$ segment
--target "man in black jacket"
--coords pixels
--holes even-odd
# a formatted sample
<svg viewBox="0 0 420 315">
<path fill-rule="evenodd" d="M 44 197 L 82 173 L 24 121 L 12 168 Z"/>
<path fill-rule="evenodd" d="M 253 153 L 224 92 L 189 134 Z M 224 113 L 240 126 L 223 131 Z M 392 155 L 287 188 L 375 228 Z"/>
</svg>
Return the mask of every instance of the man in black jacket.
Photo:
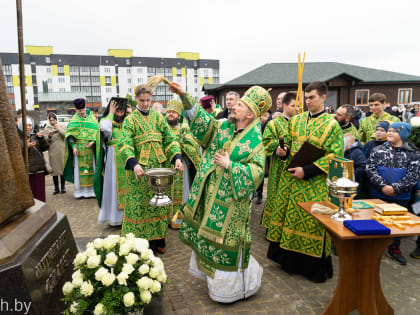
<svg viewBox="0 0 420 315">
<path fill-rule="evenodd" d="M 226 95 L 226 108 L 221 112 L 217 114 L 216 119 L 228 119 L 230 115 L 231 111 L 231 110 L 235 104 L 236 104 L 240 97 L 239 93 L 238 93 L 234 91 L 229 91 Z"/>
</svg>

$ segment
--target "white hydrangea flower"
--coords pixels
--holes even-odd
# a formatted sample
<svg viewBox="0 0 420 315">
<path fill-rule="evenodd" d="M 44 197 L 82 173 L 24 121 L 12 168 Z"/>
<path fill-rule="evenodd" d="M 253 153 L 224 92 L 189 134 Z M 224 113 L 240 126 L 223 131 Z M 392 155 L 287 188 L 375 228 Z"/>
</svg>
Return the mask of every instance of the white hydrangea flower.
<svg viewBox="0 0 420 315">
<path fill-rule="evenodd" d="M 130 292 L 126 293 L 123 297 L 123 301 L 125 306 L 128 307 L 132 307 L 130 306 L 134 305 L 135 301 L 135 297 L 133 292 Z"/>
<path fill-rule="evenodd" d="M 133 266 L 129 264 L 124 264 L 122 270 L 124 272 L 128 274 L 128 275 L 132 273 L 135 270 Z"/>
<path fill-rule="evenodd" d="M 96 238 L 93 242 L 94 248 L 97 249 L 102 249 L 104 245 L 104 240 L 100 238 Z"/>
<path fill-rule="evenodd" d="M 160 282 L 155 280 L 150 288 L 150 292 L 152 293 L 156 293 L 160 292 L 161 288 L 161 286 Z"/>
<path fill-rule="evenodd" d="M 110 267 L 115 265 L 116 264 L 118 260 L 118 256 L 113 252 L 111 252 L 107 254 L 106 257 L 105 262 L 104 260 L 105 265 L 110 266 Z"/>
<path fill-rule="evenodd" d="M 134 248 L 136 252 L 140 253 L 140 254 L 149 249 L 149 244 L 147 240 L 139 238 L 135 238 L 134 241 Z"/>
<path fill-rule="evenodd" d="M 117 275 L 117 279 L 119 284 L 121 285 L 125 285 L 126 287 L 127 283 L 126 280 L 128 279 L 129 275 L 126 273 L 122 271 L 122 272 Z"/>
<path fill-rule="evenodd" d="M 150 301 L 152 297 L 151 293 L 147 290 L 140 290 L 140 297 L 143 303 L 148 304 Z"/>
<path fill-rule="evenodd" d="M 103 315 L 104 313 L 104 305 L 102 303 L 98 303 L 95 307 L 93 314 L 96 315 Z"/>
<path fill-rule="evenodd" d="M 85 296 L 87 297 L 93 294 L 94 290 L 93 286 L 91 285 L 90 281 L 88 282 L 83 282 L 80 288 L 80 293 Z"/>
<path fill-rule="evenodd" d="M 167 276 L 165 272 L 161 272 L 157 277 L 157 280 L 164 283 L 167 281 Z"/>
<path fill-rule="evenodd" d="M 103 276 L 108 273 L 108 270 L 106 268 L 102 267 L 98 269 L 95 273 L 95 278 L 97 281 L 101 281 Z"/>
<path fill-rule="evenodd" d="M 68 295 L 72 293 L 74 288 L 73 284 L 71 282 L 67 281 L 63 286 L 62 290 L 64 295 Z"/>
<path fill-rule="evenodd" d="M 112 285 L 116 278 L 114 274 L 112 273 L 107 273 L 102 277 L 101 281 L 103 285 L 108 286 Z"/>
<path fill-rule="evenodd" d="M 70 307 L 70 312 L 74 314 L 77 313 L 78 304 L 77 302 L 73 302 Z"/>
<path fill-rule="evenodd" d="M 149 265 L 145 264 L 142 264 L 139 268 L 138 270 L 141 275 L 143 275 L 148 273 L 150 269 Z"/>
<path fill-rule="evenodd" d="M 83 281 L 83 276 L 80 270 L 75 271 L 72 275 L 72 279 L 74 280 L 75 279 L 82 279 Z"/>
<path fill-rule="evenodd" d="M 89 247 L 85 252 L 85 253 L 87 256 L 88 257 L 94 256 L 97 255 L 97 252 L 95 248 L 93 247 Z"/>
<path fill-rule="evenodd" d="M 153 284 L 153 280 L 146 276 L 144 276 L 137 281 L 137 286 L 141 289 L 145 290 L 150 288 Z"/>
<path fill-rule="evenodd" d="M 138 255 L 133 253 L 129 253 L 126 257 L 126 259 L 127 263 L 133 265 L 139 260 L 139 256 Z"/>
<path fill-rule="evenodd" d="M 86 264 L 89 269 L 92 269 L 98 267 L 101 261 L 101 259 L 100 255 L 97 255 L 89 257 Z"/>
<path fill-rule="evenodd" d="M 150 267 L 149 275 L 150 277 L 155 279 L 160 273 L 160 272 L 157 268 L 153 267 L 151 269 Z"/>
<path fill-rule="evenodd" d="M 76 267 L 79 266 L 80 266 L 85 263 L 87 259 L 87 255 L 84 253 L 78 253 L 75 258 L 73 262 Z"/>
<path fill-rule="evenodd" d="M 119 255 L 121 256 L 125 256 L 129 254 L 131 250 L 130 245 L 127 243 L 125 243 L 121 245 L 119 251 Z"/>
</svg>

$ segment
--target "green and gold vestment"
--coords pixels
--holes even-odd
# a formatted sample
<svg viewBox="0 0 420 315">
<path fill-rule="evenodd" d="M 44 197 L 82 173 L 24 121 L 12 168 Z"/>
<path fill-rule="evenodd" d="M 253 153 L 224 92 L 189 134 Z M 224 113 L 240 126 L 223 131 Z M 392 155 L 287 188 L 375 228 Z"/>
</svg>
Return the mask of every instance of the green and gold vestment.
<svg viewBox="0 0 420 315">
<path fill-rule="evenodd" d="M 132 114 L 126 117 L 123 123 L 122 131 L 123 135 L 120 151 L 125 165 L 130 158 L 135 158 L 144 170 L 156 167 L 170 168 L 172 160 L 176 154 L 181 154 L 180 148 L 175 135 L 163 116 L 150 108 L 149 115 L 144 115 L 138 110 L 134 110 Z M 133 171 L 127 171 L 127 194 L 122 229 L 122 236 L 132 232 L 135 236 L 150 240 L 159 239 L 166 237 L 168 228 L 168 219 L 169 211 L 168 207 L 157 207 L 149 205 L 149 201 L 153 197 L 154 193 L 149 184 L 145 175 L 141 177 L 137 180 Z"/>
<path fill-rule="evenodd" d="M 198 143 L 190 131 L 188 125 L 179 124 L 174 128 L 172 129 L 177 138 L 180 145 L 183 160 L 185 161 L 188 159 L 187 165 L 191 167 L 188 169 L 189 182 L 184 183 L 184 175 L 185 169 L 181 172 L 176 172 L 174 176 L 174 183 L 171 187 L 171 198 L 173 202 L 170 206 L 170 214 L 169 218 L 172 219 L 175 214 L 178 213 L 178 219 L 182 219 L 181 208 L 183 204 L 184 189 L 186 184 L 189 186 L 192 182 L 201 160 L 200 147 Z M 170 223 L 172 228 L 180 229 L 181 224 L 175 223 L 171 221 Z"/>
<path fill-rule="evenodd" d="M 251 240 L 250 225 L 250 194 L 256 190 L 262 181 L 264 173 L 265 156 L 259 119 L 254 119 L 242 132 L 236 133 L 234 124 L 229 124 L 227 120 L 217 120 L 211 115 L 204 111 L 200 106 L 196 106 L 196 110 L 190 126 L 192 133 L 204 149 L 201 162 L 190 191 L 187 203 L 183 206 L 184 218 L 179 235 L 182 242 L 192 248 L 196 254 L 198 267 L 207 275 L 213 276 L 216 269 L 226 271 L 236 271 L 240 268 L 247 268 L 249 260 Z M 219 150 L 223 150 L 229 153 L 230 159 L 230 166 L 226 169 L 214 163 L 214 155 Z M 185 109 L 190 109 L 195 101 L 188 95 L 181 97 Z M 242 261 L 241 266 L 238 265 L 242 254 Z"/>
<path fill-rule="evenodd" d="M 121 141 L 123 136 L 122 133 L 122 128 L 123 122 L 118 122 L 114 121 L 114 114 L 110 114 L 106 117 L 101 119 L 100 125 L 106 119 L 112 121 L 112 135 L 109 141 L 104 144 L 104 138 L 102 132 L 100 132 L 100 126 L 97 134 L 96 161 L 94 184 L 95 195 L 98 201 L 99 207 L 101 207 L 102 196 L 103 192 L 103 183 L 105 164 L 106 151 L 104 145 L 107 149 L 114 146 L 113 162 L 115 166 L 116 172 L 115 176 L 117 181 L 118 209 L 125 209 L 125 200 L 127 191 L 125 163 L 119 151 Z"/>
<path fill-rule="evenodd" d="M 351 123 L 349 123 L 349 127 L 345 128 L 342 128 L 343 134 L 352 134 L 356 139 L 360 140 L 360 136 L 358 131 L 356 127 Z"/>
<path fill-rule="evenodd" d="M 398 122 L 400 121 L 398 117 L 392 115 L 384 111 L 378 119 L 374 114 L 373 114 L 361 120 L 359 128 L 359 133 L 360 137 L 359 139 L 363 144 L 367 143 L 367 142 L 375 139 L 375 132 L 377 124 L 381 121 L 387 121 L 391 124 L 393 122 Z"/>
<path fill-rule="evenodd" d="M 73 146 L 78 150 L 77 160 L 78 162 L 80 185 L 82 187 L 88 187 L 93 186 L 94 176 L 94 162 L 93 164 L 95 150 L 95 146 L 90 147 L 86 147 L 87 144 L 92 141 L 96 141 L 96 138 L 98 130 L 98 122 L 92 112 L 88 109 L 86 112 L 86 117 L 82 118 L 76 113 L 70 121 L 67 127 L 65 135 L 65 160 L 64 176 L 66 181 L 74 183 L 74 163 Z M 69 143 L 69 136 L 73 136 L 75 140 L 74 144 Z"/>
<path fill-rule="evenodd" d="M 290 151 L 290 156 L 294 155 L 306 141 L 326 151 L 326 155 L 315 161 L 314 165 L 324 172 L 306 180 L 295 179 L 285 168 L 281 174 L 277 193 L 277 198 L 274 204 L 270 222 L 267 232 L 267 239 L 273 242 L 279 242 L 281 248 L 311 256 L 321 258 L 324 250 L 327 257 L 331 247 L 331 240 L 321 224 L 310 215 L 298 206 L 298 202 L 317 201 L 325 201 L 327 197 L 326 179 L 328 172 L 328 154 L 333 153 L 338 156 L 342 157 L 344 147 L 342 130 L 337 121 L 331 115 L 324 113 L 314 118 L 310 118 L 309 112 L 305 112 L 292 118 L 289 123 L 285 142 Z"/>
<path fill-rule="evenodd" d="M 267 125 L 264 131 L 263 138 L 263 142 L 265 149 L 266 156 L 270 157 L 270 165 L 267 189 L 267 198 L 264 209 L 262 221 L 262 225 L 267 228 L 271 219 L 271 215 L 275 201 L 277 198 L 277 192 L 280 176 L 283 170 L 286 165 L 286 161 L 282 159 L 275 153 L 279 145 L 279 139 L 286 137 L 288 122 L 285 117 L 282 115 L 275 119 L 271 120 Z"/>
</svg>

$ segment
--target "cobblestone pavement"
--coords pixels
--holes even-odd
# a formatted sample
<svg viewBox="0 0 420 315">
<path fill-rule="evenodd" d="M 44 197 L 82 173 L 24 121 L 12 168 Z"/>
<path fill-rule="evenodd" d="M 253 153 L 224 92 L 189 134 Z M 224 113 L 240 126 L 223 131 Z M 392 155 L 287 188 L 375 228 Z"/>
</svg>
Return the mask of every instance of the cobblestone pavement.
<svg viewBox="0 0 420 315">
<path fill-rule="evenodd" d="M 234 315 L 257 314 L 320 314 L 328 303 L 332 296 L 337 282 L 338 266 L 338 258 L 333 256 L 334 278 L 322 284 L 316 284 L 308 281 L 302 277 L 285 273 L 273 262 L 265 258 L 268 245 L 265 239 L 265 229 L 259 225 L 263 205 L 254 205 L 252 219 L 252 254 L 264 268 L 262 287 L 256 295 L 245 300 L 230 304 L 221 304 L 214 302 L 208 297 L 206 284 L 190 275 L 187 271 L 190 257 L 190 249 L 181 243 L 178 238 L 178 231 L 170 230 L 167 239 L 167 253 L 161 256 L 164 262 L 170 283 L 166 285 L 161 299 L 162 305 L 159 312 L 165 315 L 204 314 L 227 314 Z M 409 257 L 409 252 L 415 248 L 415 238 L 407 238 L 402 240 L 402 251 L 408 261 L 407 266 L 400 266 L 384 254 L 381 265 L 381 280 L 384 293 L 390 304 L 395 309 L 395 314 L 408 315 L 420 314 L 420 260 L 416 260 Z M 80 248 L 95 237 L 103 237 L 110 234 L 120 234 L 120 229 L 97 224 L 98 210 L 96 199 L 88 199 L 76 200 L 73 196 L 73 185 L 67 184 L 67 194 L 52 195 L 53 188 L 51 177 L 47 177 L 47 203 L 67 215 L 75 238 Z M 359 313 L 355 310 L 352 315 Z"/>
</svg>

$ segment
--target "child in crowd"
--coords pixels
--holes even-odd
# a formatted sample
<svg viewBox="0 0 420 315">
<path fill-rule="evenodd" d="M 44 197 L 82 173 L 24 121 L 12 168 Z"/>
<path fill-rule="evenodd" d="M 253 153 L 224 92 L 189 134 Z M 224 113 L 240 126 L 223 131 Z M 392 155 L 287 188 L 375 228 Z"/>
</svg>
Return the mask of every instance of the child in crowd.
<svg viewBox="0 0 420 315">
<path fill-rule="evenodd" d="M 369 157 L 372 151 L 376 146 L 381 145 L 388 139 L 386 137 L 389 126 L 389 122 L 385 121 L 381 121 L 377 124 L 375 132 L 375 140 L 372 140 L 366 143 L 364 150 L 364 151 L 366 158 L 370 158 Z"/>
<path fill-rule="evenodd" d="M 348 159 L 353 161 L 355 181 L 359 183 L 358 194 L 356 198 L 360 196 L 361 192 L 364 191 L 365 180 L 365 176 L 366 158 L 363 151 L 363 147 L 360 141 L 356 139 L 354 135 L 349 133 L 350 134 L 344 134 L 344 146 L 345 144 L 344 158 Z"/>
<path fill-rule="evenodd" d="M 381 199 L 386 202 L 397 203 L 405 207 L 410 208 L 410 202 L 411 192 L 419 179 L 420 175 L 420 157 L 415 148 L 410 142 L 405 142 L 411 130 L 411 125 L 401 122 L 395 122 L 390 125 L 387 134 L 388 141 L 381 145 L 373 149 L 368 159 L 366 167 L 366 174 L 370 183 L 370 193 L 372 197 Z M 388 248 L 388 252 L 391 257 L 404 266 L 407 262 L 400 250 L 400 238 L 394 238 L 394 243 Z"/>
</svg>

